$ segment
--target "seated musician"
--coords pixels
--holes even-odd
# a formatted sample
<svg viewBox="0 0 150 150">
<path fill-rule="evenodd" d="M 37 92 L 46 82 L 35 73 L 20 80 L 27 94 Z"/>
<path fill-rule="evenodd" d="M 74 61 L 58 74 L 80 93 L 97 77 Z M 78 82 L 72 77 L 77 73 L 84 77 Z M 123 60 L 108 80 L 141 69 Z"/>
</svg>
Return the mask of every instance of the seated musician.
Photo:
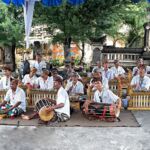
<svg viewBox="0 0 150 150">
<path fill-rule="evenodd" d="M 54 87 L 54 78 L 58 76 L 63 79 L 63 77 L 62 76 L 58 74 L 58 72 L 57 68 L 53 68 L 51 72 L 51 76 L 49 77 L 51 81 L 51 87 Z"/>
<path fill-rule="evenodd" d="M 36 82 L 36 87 L 42 90 L 53 90 L 53 81 L 51 77 L 49 77 L 49 71 L 45 69 L 44 69 L 41 75 L 42 76 L 38 78 Z"/>
<path fill-rule="evenodd" d="M 90 87 L 93 89 L 91 90 L 95 90 L 94 84 L 95 86 L 94 82 L 95 78 L 97 80 L 100 80 L 102 83 L 103 87 L 107 89 L 108 87 L 109 89 L 108 80 L 108 79 L 103 76 L 102 77 L 102 73 L 99 69 L 95 69 L 93 73 L 93 77 L 90 82 Z"/>
<path fill-rule="evenodd" d="M 138 58 L 140 59 L 137 61 L 137 63 L 136 67 L 134 67 L 132 72 L 132 76 L 134 76 L 138 75 L 140 67 L 144 66 L 144 60 L 142 58 Z M 146 76 L 150 77 L 150 66 L 146 66 L 145 68 L 146 68 L 145 74 Z"/>
<path fill-rule="evenodd" d="M 8 66 L 4 66 L 3 71 L 4 69 L 4 76 L 1 78 L 0 83 L 0 89 L 2 90 L 6 90 L 10 88 L 10 83 L 12 76 L 12 72 L 10 67 Z"/>
<path fill-rule="evenodd" d="M 144 65 L 144 62 L 142 58 L 139 58 L 137 61 L 136 67 L 133 68 L 132 72 L 132 76 L 134 76 L 138 75 L 139 71 L 139 68 Z"/>
<path fill-rule="evenodd" d="M 54 78 L 54 87 L 57 91 L 56 100 L 48 99 L 53 105 L 51 106 L 47 106 L 46 111 L 48 113 L 52 111 L 56 112 L 55 113 L 54 117 L 53 117 L 52 121 L 67 121 L 70 117 L 70 103 L 68 94 L 64 88 L 62 86 L 62 82 L 63 82 L 62 78 L 61 78 L 58 76 Z M 32 115 L 28 116 L 24 115 L 22 118 L 27 120 L 32 119 L 36 116 L 37 116 L 38 112 L 33 113 Z"/>
<path fill-rule="evenodd" d="M 42 55 L 39 53 L 36 54 L 36 59 L 32 65 L 33 68 L 34 66 L 37 70 L 36 74 L 38 78 L 39 77 L 40 77 L 42 73 L 43 69 L 46 69 L 46 63 L 43 59 L 42 61 Z"/>
<path fill-rule="evenodd" d="M 119 60 L 114 60 L 114 67 L 111 67 L 112 72 L 113 76 L 113 78 L 121 78 L 119 77 L 124 78 L 125 76 L 125 71 L 121 65 L 120 67 L 120 63 Z"/>
<path fill-rule="evenodd" d="M 103 76 L 108 79 L 108 81 L 112 79 L 113 79 L 113 73 L 111 69 L 109 69 L 109 65 L 108 61 L 104 61 L 103 64 L 102 76 Z"/>
<path fill-rule="evenodd" d="M 102 62 L 98 61 L 97 60 L 96 65 L 93 69 L 92 72 L 93 74 L 95 69 L 99 69 L 101 72 L 103 68 L 101 65 L 101 63 Z"/>
<path fill-rule="evenodd" d="M 67 84 L 65 88 L 66 90 L 69 94 L 70 95 L 77 95 L 75 94 L 80 95 L 84 94 L 84 87 L 82 83 L 83 82 L 81 82 L 78 80 L 79 78 L 78 74 L 75 72 L 71 74 L 71 81 L 69 82 L 67 82 Z"/>
<path fill-rule="evenodd" d="M 150 78 L 145 75 L 146 70 L 147 69 L 143 66 L 139 68 L 139 75 L 134 76 L 131 81 L 131 85 L 133 89 L 133 90 L 138 91 L 146 91 L 150 90 Z"/>
<path fill-rule="evenodd" d="M 62 75 L 64 80 L 70 79 L 69 78 L 69 74 L 70 74 L 75 71 L 72 69 L 70 64 L 66 64 L 64 69 L 63 70 Z"/>
<path fill-rule="evenodd" d="M 111 90 L 103 88 L 103 86 L 100 80 L 95 80 L 94 82 L 96 90 L 94 94 L 94 99 L 92 100 L 86 100 L 83 106 L 84 106 L 85 109 L 84 110 L 86 114 L 88 111 L 88 106 L 89 104 L 94 102 L 99 103 L 111 104 L 116 103 L 119 110 L 121 107 L 121 99 L 112 92 Z"/>
<path fill-rule="evenodd" d="M 11 83 L 10 88 L 7 92 L 3 102 L 0 105 L 1 113 L 3 114 L 7 114 L 9 116 L 18 116 L 22 114 L 26 111 L 26 98 L 25 93 L 22 89 L 18 87 L 18 80 L 16 79 L 12 79 Z"/>
<path fill-rule="evenodd" d="M 50 77 L 53 82 L 54 80 L 54 78 L 58 76 L 63 79 L 63 77 L 62 76 L 58 74 L 58 72 L 57 68 L 53 68 L 51 72 L 51 77 Z"/>
<path fill-rule="evenodd" d="M 22 80 L 23 84 L 25 85 L 30 86 L 34 88 L 34 87 L 36 83 L 37 78 L 36 73 L 37 69 L 33 67 L 32 69 L 31 67 L 30 74 L 26 74 Z"/>
</svg>

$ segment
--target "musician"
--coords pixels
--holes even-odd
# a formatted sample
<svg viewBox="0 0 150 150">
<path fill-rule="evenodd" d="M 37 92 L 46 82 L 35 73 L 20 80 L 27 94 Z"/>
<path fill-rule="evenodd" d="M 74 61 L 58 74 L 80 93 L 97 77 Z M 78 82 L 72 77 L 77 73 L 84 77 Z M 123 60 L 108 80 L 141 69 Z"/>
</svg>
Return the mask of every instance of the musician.
<svg viewBox="0 0 150 150">
<path fill-rule="evenodd" d="M 137 61 L 136 67 L 133 68 L 132 72 L 132 76 L 134 76 L 138 75 L 139 69 L 140 67 L 144 65 L 144 62 L 142 58 L 139 58 Z"/>
<path fill-rule="evenodd" d="M 58 72 L 57 68 L 53 68 L 51 72 L 50 81 L 51 79 L 51 86 L 54 87 L 54 78 L 58 76 L 63 79 L 63 77 L 62 76 L 58 74 Z"/>
<path fill-rule="evenodd" d="M 121 65 L 120 67 L 120 63 L 119 60 L 114 60 L 114 67 L 111 67 L 112 72 L 113 76 L 113 78 L 121 78 L 119 77 L 124 78 L 125 76 L 125 71 Z"/>
<path fill-rule="evenodd" d="M 36 55 L 36 59 L 32 66 L 33 68 L 34 66 L 37 70 L 36 74 L 38 78 L 39 77 L 40 77 L 42 73 L 42 70 L 45 69 L 46 69 L 46 62 L 42 60 L 42 55 L 38 53 Z"/>
<path fill-rule="evenodd" d="M 77 73 L 75 72 L 71 74 L 71 81 L 69 82 L 67 82 L 67 84 L 65 88 L 66 90 L 69 94 L 70 95 L 77 95 L 75 94 L 80 95 L 84 94 L 84 88 L 83 84 L 79 81 L 79 77 Z"/>
<path fill-rule="evenodd" d="M 70 74 L 75 71 L 73 70 L 75 69 L 72 69 L 70 64 L 66 64 L 64 69 L 62 73 L 63 79 L 67 80 L 68 79 Z"/>
<path fill-rule="evenodd" d="M 57 88 L 57 96 L 56 101 L 51 100 L 51 102 L 55 103 L 53 104 L 55 105 L 47 108 L 47 112 L 53 111 L 53 109 L 56 113 L 57 119 L 59 121 L 67 121 L 70 117 L 70 104 L 69 97 L 66 91 L 62 86 L 63 81 L 62 78 L 61 79 L 58 75 L 56 78 L 55 76 L 54 82 L 54 86 L 56 90 Z"/>
<path fill-rule="evenodd" d="M 18 116 L 22 114 L 26 111 L 26 98 L 25 93 L 22 89 L 18 87 L 18 80 L 16 79 L 12 79 L 10 86 L 10 88 L 7 92 L 3 102 L 0 105 L 1 110 L 3 110 L 3 113 L 6 114 L 10 115 L 11 113 L 11 117 L 13 114 L 14 116 Z"/>
<path fill-rule="evenodd" d="M 52 112 L 50 111 L 54 111 L 55 112 L 54 119 L 53 117 L 52 121 L 67 121 L 70 117 L 70 103 L 68 94 L 64 88 L 62 87 L 62 83 L 63 81 L 61 77 L 58 76 L 54 78 L 54 87 L 57 91 L 56 100 L 48 99 L 53 105 L 52 106 L 48 106 L 46 109 L 47 113 Z M 29 116 L 23 115 L 23 117 L 21 118 L 28 120 L 34 118 L 38 113 L 36 112 L 34 113 L 33 114 Z"/>
<path fill-rule="evenodd" d="M 25 75 L 22 81 L 24 85 L 31 85 L 29 86 L 34 87 L 36 83 L 37 78 L 36 73 L 37 69 L 33 67 L 32 69 L 31 67 L 30 74 Z"/>
<path fill-rule="evenodd" d="M 98 61 L 97 60 L 96 65 L 93 69 L 92 72 L 93 74 L 95 69 L 99 69 L 99 71 L 102 71 L 103 67 L 102 68 L 101 63 L 102 62 Z"/>
<path fill-rule="evenodd" d="M 0 83 L 0 89 L 2 90 L 6 90 L 10 88 L 10 83 L 12 76 L 12 71 L 10 67 L 8 66 L 4 66 L 3 71 L 4 69 L 4 76 L 1 78 Z"/>
<path fill-rule="evenodd" d="M 107 89 L 108 87 L 109 89 L 108 80 L 108 79 L 103 76 L 102 77 L 102 73 L 98 68 L 96 69 L 95 69 L 93 73 L 93 77 L 90 82 L 90 88 L 91 86 L 92 90 L 95 90 L 94 84 L 95 86 L 94 82 L 95 78 L 96 80 L 100 80 L 102 83 L 103 87 Z"/>
<path fill-rule="evenodd" d="M 54 86 L 53 88 L 53 82 L 52 78 L 49 77 L 49 71 L 45 69 L 44 69 L 41 75 L 42 76 L 38 78 L 36 82 L 36 87 L 42 90 L 53 90 Z"/>
<path fill-rule="evenodd" d="M 139 71 L 139 68 L 143 66 L 144 66 L 144 60 L 142 58 L 138 58 L 140 59 L 137 61 L 137 63 L 136 67 L 134 67 L 132 72 L 132 76 L 134 76 L 138 75 Z M 146 66 L 146 70 L 145 75 L 149 76 L 150 78 L 150 66 Z"/>
<path fill-rule="evenodd" d="M 53 68 L 51 72 L 51 77 L 54 82 L 54 78 L 58 76 L 63 79 L 63 77 L 62 76 L 58 74 L 58 72 L 57 68 Z"/>
<path fill-rule="evenodd" d="M 103 76 L 109 80 L 113 79 L 113 73 L 111 69 L 109 69 L 109 65 L 108 61 L 104 61 L 106 62 L 103 62 L 103 66 L 102 75 Z"/>
<path fill-rule="evenodd" d="M 116 103 L 116 104 L 119 110 L 121 107 L 121 99 L 112 92 L 111 90 L 103 88 L 103 86 L 100 80 L 95 80 L 94 82 L 96 90 L 94 94 L 94 99 L 90 101 L 91 100 L 86 100 L 84 104 L 85 110 L 86 114 L 87 113 L 88 107 L 89 104 L 94 102 L 98 103 L 102 103 L 111 104 Z"/>
<path fill-rule="evenodd" d="M 139 68 L 139 75 L 134 76 L 132 80 L 131 81 L 131 85 L 133 89 L 133 90 L 138 91 L 146 91 L 150 90 L 150 78 L 145 75 L 146 70 L 147 69 L 143 66 Z"/>
</svg>

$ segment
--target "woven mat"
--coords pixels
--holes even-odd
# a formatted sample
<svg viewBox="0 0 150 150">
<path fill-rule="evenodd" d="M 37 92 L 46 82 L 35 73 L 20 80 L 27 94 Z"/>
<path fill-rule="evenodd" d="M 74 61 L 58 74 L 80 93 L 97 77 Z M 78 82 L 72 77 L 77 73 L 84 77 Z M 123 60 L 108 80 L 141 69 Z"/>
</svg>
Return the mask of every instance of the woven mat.
<svg viewBox="0 0 150 150">
<path fill-rule="evenodd" d="M 47 125 L 43 124 L 38 124 L 38 119 L 26 120 L 22 120 L 20 117 L 13 119 L 8 118 L 0 120 L 0 125 L 6 125 L 23 126 L 47 126 L 64 127 L 98 127 L 138 127 L 140 126 L 135 117 L 132 113 L 131 111 L 127 110 L 122 110 L 120 114 L 120 118 L 121 120 L 119 123 L 118 121 L 114 122 L 108 122 L 97 120 L 89 120 L 82 115 L 80 111 L 73 112 L 73 114 L 71 116 L 70 120 L 69 120 L 66 122 L 52 123 Z"/>
</svg>

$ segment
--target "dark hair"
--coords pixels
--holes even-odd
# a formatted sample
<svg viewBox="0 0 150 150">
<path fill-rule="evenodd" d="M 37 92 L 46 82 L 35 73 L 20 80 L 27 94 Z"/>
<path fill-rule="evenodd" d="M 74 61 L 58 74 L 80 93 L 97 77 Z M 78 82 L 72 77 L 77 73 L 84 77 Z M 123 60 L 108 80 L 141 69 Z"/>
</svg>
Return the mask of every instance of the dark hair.
<svg viewBox="0 0 150 150">
<path fill-rule="evenodd" d="M 49 75 L 49 70 L 45 69 L 41 70 L 44 72 L 41 72 L 47 75 Z"/>
<path fill-rule="evenodd" d="M 60 76 L 56 76 L 54 79 L 54 81 L 56 81 L 62 84 L 63 80 Z"/>
<path fill-rule="evenodd" d="M 114 59 L 114 64 L 119 63 L 119 60 L 117 58 L 115 61 Z"/>
<path fill-rule="evenodd" d="M 7 65 L 6 64 L 3 68 L 3 70 L 5 70 L 12 71 L 11 67 Z"/>
<path fill-rule="evenodd" d="M 36 53 L 36 57 L 37 56 L 43 57 L 42 56 L 40 53 Z"/>
<path fill-rule="evenodd" d="M 53 73 L 54 72 L 58 72 L 57 68 L 54 68 L 50 71 Z"/>
<path fill-rule="evenodd" d="M 13 82 L 14 81 L 17 85 L 19 81 L 19 80 L 15 78 L 11 78 L 10 81 Z"/>
<path fill-rule="evenodd" d="M 71 75 L 73 77 L 79 77 L 78 73 L 76 72 L 72 72 Z"/>
<path fill-rule="evenodd" d="M 93 78 L 92 82 L 101 82 L 101 80 L 97 78 Z"/>
<path fill-rule="evenodd" d="M 96 68 L 93 70 L 93 73 L 102 73 L 100 69 Z"/>
</svg>

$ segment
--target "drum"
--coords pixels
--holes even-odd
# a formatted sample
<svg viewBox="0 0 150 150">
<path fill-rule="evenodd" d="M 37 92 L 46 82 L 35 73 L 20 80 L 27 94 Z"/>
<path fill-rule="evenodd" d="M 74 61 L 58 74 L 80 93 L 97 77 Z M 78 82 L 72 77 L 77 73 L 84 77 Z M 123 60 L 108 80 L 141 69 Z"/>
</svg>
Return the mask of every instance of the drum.
<svg viewBox="0 0 150 150">
<path fill-rule="evenodd" d="M 95 103 L 90 103 L 88 107 L 88 112 L 86 113 L 84 112 L 85 115 L 87 115 L 88 118 L 89 116 L 92 117 L 98 118 L 98 119 L 106 121 L 115 121 L 115 119 L 119 117 L 120 113 L 120 112 L 119 108 L 118 110 L 115 104 L 98 103 L 93 102 Z"/>
<path fill-rule="evenodd" d="M 71 102 L 78 102 L 79 100 L 79 95 L 69 95 L 69 98 Z"/>
<path fill-rule="evenodd" d="M 80 110 L 83 104 L 87 98 L 87 96 L 85 95 L 69 95 L 69 97 L 71 104 L 71 108 L 75 109 Z"/>
<path fill-rule="evenodd" d="M 53 118 L 54 114 L 54 111 L 52 111 L 48 113 L 47 113 L 45 109 L 46 109 L 47 106 L 51 106 L 52 105 L 49 101 L 45 99 L 40 99 L 42 100 L 38 100 L 35 104 L 35 107 L 37 111 L 39 114 L 40 119 L 43 121 L 49 121 Z"/>
</svg>

